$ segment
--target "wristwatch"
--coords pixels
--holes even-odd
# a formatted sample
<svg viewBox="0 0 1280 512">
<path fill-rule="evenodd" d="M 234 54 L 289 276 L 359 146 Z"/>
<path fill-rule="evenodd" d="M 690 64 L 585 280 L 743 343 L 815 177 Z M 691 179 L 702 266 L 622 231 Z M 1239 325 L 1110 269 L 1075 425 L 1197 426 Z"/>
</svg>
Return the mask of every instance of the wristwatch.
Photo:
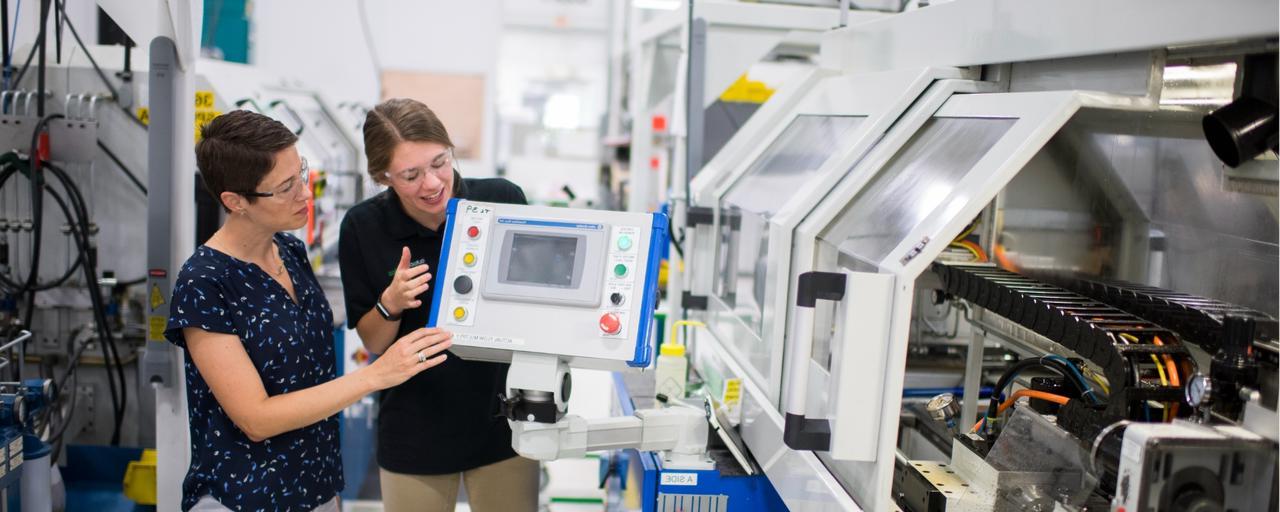
<svg viewBox="0 0 1280 512">
<path fill-rule="evenodd" d="M 398 321 L 402 318 L 400 314 L 391 314 L 389 310 L 379 301 L 375 303 L 375 309 L 379 314 L 383 318 L 388 321 Z"/>
</svg>

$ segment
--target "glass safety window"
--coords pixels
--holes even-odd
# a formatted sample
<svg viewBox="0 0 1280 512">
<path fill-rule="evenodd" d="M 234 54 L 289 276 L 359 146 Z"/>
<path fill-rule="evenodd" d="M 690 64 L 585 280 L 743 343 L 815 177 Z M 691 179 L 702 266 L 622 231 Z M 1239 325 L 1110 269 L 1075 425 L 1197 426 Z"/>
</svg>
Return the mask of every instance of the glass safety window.
<svg viewBox="0 0 1280 512">
<path fill-rule="evenodd" d="M 726 202 L 748 211 L 770 217 L 805 183 L 816 175 L 824 163 L 834 152 L 847 135 L 866 119 L 860 116 L 797 115 L 787 127 L 752 164 L 741 178 L 730 188 L 725 197 Z"/>
<path fill-rule="evenodd" d="M 879 264 L 915 227 L 956 192 L 955 187 L 972 167 L 994 146 L 1017 120 L 1007 118 L 930 118 L 867 185 L 844 214 L 834 233 L 843 233 L 845 238 L 840 246 L 841 252 L 873 265 Z"/>
</svg>

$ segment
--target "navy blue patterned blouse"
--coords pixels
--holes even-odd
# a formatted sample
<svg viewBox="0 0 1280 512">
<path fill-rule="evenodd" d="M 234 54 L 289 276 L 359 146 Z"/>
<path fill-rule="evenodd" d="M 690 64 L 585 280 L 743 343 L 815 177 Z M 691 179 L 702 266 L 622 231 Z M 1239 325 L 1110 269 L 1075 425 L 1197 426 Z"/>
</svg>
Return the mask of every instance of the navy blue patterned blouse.
<svg viewBox="0 0 1280 512">
<path fill-rule="evenodd" d="M 272 396 L 308 388 L 336 378 L 332 311 L 308 263 L 303 243 L 295 237 L 279 233 L 273 238 L 293 284 L 298 302 L 294 302 L 283 287 L 258 266 L 201 245 L 182 267 L 174 287 L 166 336 L 173 344 L 186 348 L 182 328 L 195 327 L 210 332 L 238 335 L 258 372 L 267 394 Z M 330 500 L 343 488 L 338 419 L 337 414 L 318 423 L 254 443 L 232 421 L 215 398 L 188 354 L 185 359 L 191 442 L 191 464 L 183 485 L 183 510 L 190 510 L 202 496 L 210 495 L 232 510 L 310 510 Z"/>
</svg>

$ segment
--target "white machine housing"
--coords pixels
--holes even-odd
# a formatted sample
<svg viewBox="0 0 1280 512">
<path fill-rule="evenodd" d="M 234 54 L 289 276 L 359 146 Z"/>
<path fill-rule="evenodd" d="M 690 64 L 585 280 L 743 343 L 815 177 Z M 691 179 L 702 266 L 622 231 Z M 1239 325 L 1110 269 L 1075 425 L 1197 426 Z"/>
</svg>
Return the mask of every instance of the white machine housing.
<svg viewBox="0 0 1280 512">
<path fill-rule="evenodd" d="M 1083 125 L 1098 119 L 1140 119 L 1159 110 L 1160 75 L 1134 73 L 1133 87 L 1082 80 L 1091 74 L 1054 60 L 1154 49 L 1138 56 L 1164 69 L 1164 49 L 1219 41 L 1274 37 L 1274 3 L 1245 2 L 1226 10 L 1194 2 L 1126 4 L 1124 13 L 1097 2 L 1064 4 L 1047 1 L 974 0 L 944 4 L 831 31 L 824 37 L 821 68 L 775 95 L 692 181 L 692 204 L 710 209 L 711 220 L 695 225 L 685 247 L 690 251 L 688 291 L 706 297 L 707 309 L 689 313 L 709 325 L 690 346 L 694 366 L 704 375 L 742 378 L 742 437 L 789 508 L 811 510 L 889 510 L 895 507 L 891 490 L 899 435 L 915 285 L 951 241 L 1047 146 L 1069 124 Z M 774 145 L 794 161 L 808 155 L 807 138 L 783 142 L 789 125 L 807 115 L 849 116 L 861 114 L 867 119 L 828 146 L 810 144 L 825 156 L 811 179 L 756 186 L 745 181 Z M 797 305 L 800 277 L 814 271 L 843 276 L 843 294 L 818 308 Z M 730 192 L 736 186 L 782 204 L 760 223 L 747 220 L 759 214 Z M 818 448 L 797 448 L 786 441 L 790 424 L 805 426 L 820 422 Z M 749 276 L 734 298 L 756 299 L 749 309 L 720 300 L 716 286 Z M 1072 80 L 1035 81 L 1038 66 L 1059 65 Z M 818 102 L 824 82 L 849 86 L 828 96 L 838 101 Z M 969 404 L 977 404 L 978 379 L 964 382 Z M 1159 23 L 1137 23 L 1153 13 L 1159 13 Z M 880 85 L 890 79 L 902 84 L 895 90 Z M 748 249 L 730 250 L 736 236 Z M 790 172 L 803 167 L 787 165 L 778 170 Z"/>
<path fill-rule="evenodd" d="M 572 366 L 610 370 L 648 367 L 652 357 L 651 329 L 661 248 L 667 243 L 667 217 L 660 213 L 613 212 L 454 200 L 449 204 L 429 326 L 441 326 L 454 333 L 452 350 L 463 357 L 508 363 L 515 352 L 555 355 Z"/>
<path fill-rule="evenodd" d="M 1227 510 L 1264 510 L 1274 501 L 1265 482 L 1274 481 L 1276 468 L 1275 443 L 1244 428 L 1233 426 L 1214 426 L 1178 421 L 1173 423 L 1133 424 L 1125 428 L 1117 480 L 1117 493 L 1112 502 L 1112 510 L 1160 510 L 1182 500 L 1194 501 L 1198 498 L 1223 504 Z"/>
</svg>

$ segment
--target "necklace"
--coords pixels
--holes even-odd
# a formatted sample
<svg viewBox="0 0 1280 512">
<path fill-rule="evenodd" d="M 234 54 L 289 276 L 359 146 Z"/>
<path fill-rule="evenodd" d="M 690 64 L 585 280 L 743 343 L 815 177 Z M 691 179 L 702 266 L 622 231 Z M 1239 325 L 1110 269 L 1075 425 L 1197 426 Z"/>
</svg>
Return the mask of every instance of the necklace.
<svg viewBox="0 0 1280 512">
<path fill-rule="evenodd" d="M 275 272 L 275 276 L 281 276 L 285 271 L 285 265 L 282 259 L 278 255 L 277 257 L 279 263 L 278 267 Z"/>
</svg>

